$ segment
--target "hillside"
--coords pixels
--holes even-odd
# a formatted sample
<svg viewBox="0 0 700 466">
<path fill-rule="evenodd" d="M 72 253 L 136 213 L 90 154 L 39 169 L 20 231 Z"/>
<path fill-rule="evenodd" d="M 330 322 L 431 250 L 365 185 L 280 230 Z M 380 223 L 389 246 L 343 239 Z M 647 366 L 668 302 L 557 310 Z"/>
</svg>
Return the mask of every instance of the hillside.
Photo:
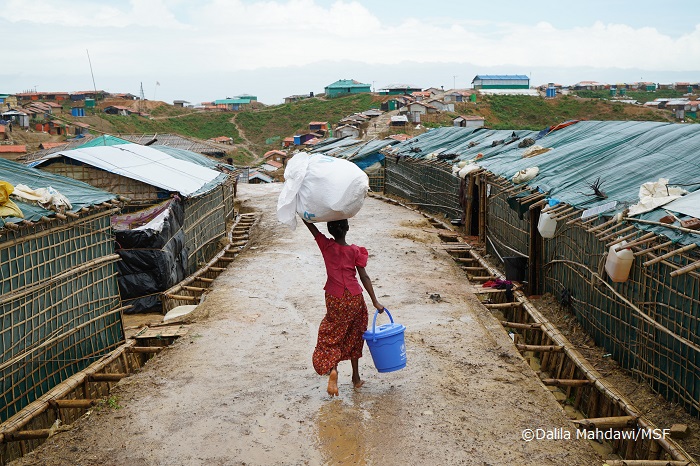
<svg viewBox="0 0 700 466">
<path fill-rule="evenodd" d="M 334 125 L 345 116 L 380 106 L 389 97 L 366 94 L 359 94 L 332 99 L 314 98 L 287 104 L 257 108 L 239 112 L 207 111 L 175 107 L 162 102 L 104 102 L 100 105 L 128 105 L 135 110 L 147 111 L 150 117 L 134 115 L 127 116 L 109 115 L 99 112 L 92 113 L 83 118 L 75 118 L 65 111 L 59 117 L 65 121 L 78 121 L 89 124 L 94 133 L 123 134 L 176 133 L 189 138 L 204 140 L 220 136 L 232 137 L 234 142 L 228 154 L 239 165 L 255 164 L 266 151 L 280 147 L 282 139 L 308 129 L 309 121 L 327 121 Z M 466 102 L 457 104 L 455 113 L 447 112 L 424 117 L 420 130 L 377 128 L 378 137 L 399 131 L 414 134 L 431 127 L 451 125 L 454 117 L 459 114 L 484 116 L 487 126 L 496 129 L 524 129 L 537 130 L 569 119 L 602 120 L 674 121 L 670 112 L 612 101 L 597 97 L 561 96 L 551 99 L 522 96 L 480 96 L 476 103 Z M 16 144 L 26 144 L 29 152 L 37 150 L 40 143 L 64 140 L 63 136 L 52 136 L 45 133 L 16 131 L 13 135 Z"/>
</svg>

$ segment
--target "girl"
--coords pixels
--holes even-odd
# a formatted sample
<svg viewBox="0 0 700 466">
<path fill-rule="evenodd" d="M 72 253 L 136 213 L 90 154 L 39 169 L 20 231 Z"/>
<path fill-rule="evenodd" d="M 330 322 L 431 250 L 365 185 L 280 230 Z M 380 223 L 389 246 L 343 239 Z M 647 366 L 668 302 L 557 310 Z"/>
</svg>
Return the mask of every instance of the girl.
<svg viewBox="0 0 700 466">
<path fill-rule="evenodd" d="M 349 229 L 348 220 L 327 222 L 327 229 L 334 239 L 330 239 L 321 233 L 314 224 L 303 221 L 313 235 L 323 255 L 327 274 L 327 280 L 324 288 L 327 312 L 319 327 L 317 344 L 312 359 L 315 370 L 320 375 L 329 375 L 327 391 L 330 396 L 338 396 L 338 376 L 337 365 L 339 361 L 350 359 L 352 367 L 352 380 L 354 388 L 359 389 L 363 384 L 359 374 L 358 361 L 362 354 L 364 342 L 363 335 L 368 323 L 368 311 L 355 272 L 359 274 L 360 280 L 371 299 L 374 306 L 380 313 L 384 311 L 384 307 L 376 298 L 371 281 L 365 269 L 368 257 L 366 248 L 347 244 L 345 237 Z"/>
</svg>

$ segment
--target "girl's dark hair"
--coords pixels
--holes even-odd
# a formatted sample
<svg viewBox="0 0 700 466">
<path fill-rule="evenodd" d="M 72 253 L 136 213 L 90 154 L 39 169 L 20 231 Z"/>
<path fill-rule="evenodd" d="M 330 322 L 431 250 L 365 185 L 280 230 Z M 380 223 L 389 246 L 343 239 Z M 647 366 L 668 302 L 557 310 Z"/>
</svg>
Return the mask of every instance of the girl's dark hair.
<svg viewBox="0 0 700 466">
<path fill-rule="evenodd" d="M 347 219 L 339 220 L 335 221 L 327 222 L 327 228 L 329 233 L 335 238 L 343 237 L 349 229 L 349 224 Z"/>
</svg>

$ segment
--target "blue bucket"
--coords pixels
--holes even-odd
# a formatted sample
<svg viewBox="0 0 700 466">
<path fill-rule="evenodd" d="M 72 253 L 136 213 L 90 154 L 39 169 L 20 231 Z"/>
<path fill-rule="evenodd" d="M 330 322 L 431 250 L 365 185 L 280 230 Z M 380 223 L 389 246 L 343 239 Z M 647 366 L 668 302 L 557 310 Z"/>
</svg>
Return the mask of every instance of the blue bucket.
<svg viewBox="0 0 700 466">
<path fill-rule="evenodd" d="M 379 311 L 375 311 L 372 327 L 372 331 L 368 330 L 364 332 L 363 337 L 367 343 L 375 366 L 380 373 L 392 372 L 406 367 L 406 351 L 404 337 L 405 326 L 394 322 L 393 318 L 387 309 L 383 309 L 390 318 L 391 323 L 382 325 L 376 328 L 376 321 Z"/>
</svg>

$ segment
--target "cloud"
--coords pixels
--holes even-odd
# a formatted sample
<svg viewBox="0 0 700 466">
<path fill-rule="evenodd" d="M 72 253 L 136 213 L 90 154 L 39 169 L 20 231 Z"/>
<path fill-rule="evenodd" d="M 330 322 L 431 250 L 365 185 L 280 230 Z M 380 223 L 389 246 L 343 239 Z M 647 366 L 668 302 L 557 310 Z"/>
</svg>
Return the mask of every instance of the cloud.
<svg viewBox="0 0 700 466">
<path fill-rule="evenodd" d="M 120 8 L 114 6 L 114 2 L 102 5 L 100 1 L 80 0 L 63 1 L 35 0 L 29 2 L 25 0 L 7 0 L 6 5 L 0 9 L 0 18 L 12 23 L 29 23 L 69 27 L 77 27 L 90 29 L 98 27 L 110 27 L 122 28 L 132 26 L 144 26 L 168 29 L 179 29 L 184 26 L 177 21 L 163 0 L 130 0 L 127 6 Z"/>
<path fill-rule="evenodd" d="M 0 0 L 0 28 L 6 37 L 16 38 L 22 46 L 6 47 L 3 52 L 3 71 L 14 78 L 4 83 L 7 89 L 24 89 L 36 83 L 47 90 L 62 77 L 82 82 L 90 77 L 85 50 L 89 50 L 97 81 L 134 83 L 162 81 L 164 90 L 170 84 L 179 86 L 180 98 L 188 99 L 185 88 L 219 83 L 235 92 L 263 93 L 258 89 L 237 90 L 237 75 L 275 73 L 274 79 L 265 82 L 283 83 L 286 69 L 308 75 L 310 81 L 332 66 L 336 78 L 378 79 L 375 70 L 410 63 L 413 73 L 391 79 L 397 82 L 423 83 L 435 64 L 466 65 L 475 74 L 500 67 L 505 73 L 527 73 L 538 67 L 550 69 L 641 69 L 653 71 L 694 72 L 700 59 L 700 27 L 683 31 L 675 27 L 673 37 L 649 26 L 644 27 L 607 21 L 566 23 L 519 21 L 517 12 L 502 21 L 503 15 L 477 16 L 479 12 L 466 16 L 443 8 L 402 10 L 401 15 L 394 14 L 383 4 L 350 0 L 260 0 L 135 0 L 117 2 L 106 0 Z M 31 83 L 20 82 L 23 76 L 34 76 Z M 447 75 L 452 82 L 452 75 L 466 73 L 456 70 Z M 82 89 L 86 85 L 77 83 L 72 89 Z"/>
</svg>

